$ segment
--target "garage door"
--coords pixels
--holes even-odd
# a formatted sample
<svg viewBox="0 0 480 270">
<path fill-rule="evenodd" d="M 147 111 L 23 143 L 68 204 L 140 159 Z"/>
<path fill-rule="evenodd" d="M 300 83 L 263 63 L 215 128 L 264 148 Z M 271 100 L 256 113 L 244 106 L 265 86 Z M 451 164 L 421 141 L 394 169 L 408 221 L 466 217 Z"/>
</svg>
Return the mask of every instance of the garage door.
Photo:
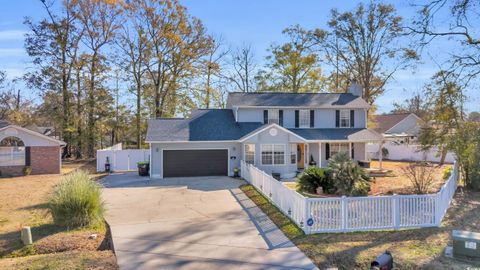
<svg viewBox="0 0 480 270">
<path fill-rule="evenodd" d="M 163 177 L 177 177 L 200 176 L 205 176 L 228 175 L 228 151 L 215 149 L 216 150 L 163 150 Z"/>
</svg>

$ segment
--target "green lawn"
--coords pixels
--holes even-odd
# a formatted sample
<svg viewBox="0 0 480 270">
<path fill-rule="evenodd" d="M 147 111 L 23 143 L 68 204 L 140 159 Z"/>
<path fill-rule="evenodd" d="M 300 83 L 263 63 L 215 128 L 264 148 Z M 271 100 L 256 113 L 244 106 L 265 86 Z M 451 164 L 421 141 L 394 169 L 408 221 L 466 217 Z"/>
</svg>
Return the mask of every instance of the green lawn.
<svg viewBox="0 0 480 270">
<path fill-rule="evenodd" d="M 397 269 L 465 269 L 473 264 L 467 264 L 459 261 L 443 258 L 444 249 L 450 241 L 451 230 L 456 229 L 480 231 L 480 224 L 478 220 L 480 213 L 480 192 L 457 192 L 453 202 L 440 228 L 429 228 L 393 231 L 362 232 L 346 233 L 305 235 L 289 218 L 284 215 L 251 185 L 241 185 L 242 191 L 260 207 L 284 233 L 298 247 L 321 269 L 334 265 L 340 269 L 369 269 L 370 263 L 377 256 L 387 250 L 392 252 Z M 480 267 L 480 263 L 473 266 Z"/>
</svg>

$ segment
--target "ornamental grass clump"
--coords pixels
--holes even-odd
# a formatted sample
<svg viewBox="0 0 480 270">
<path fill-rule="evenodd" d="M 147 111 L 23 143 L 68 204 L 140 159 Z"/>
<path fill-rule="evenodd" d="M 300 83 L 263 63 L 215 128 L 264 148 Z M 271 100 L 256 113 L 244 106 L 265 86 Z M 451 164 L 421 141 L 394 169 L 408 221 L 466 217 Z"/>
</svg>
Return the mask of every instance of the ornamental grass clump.
<svg viewBox="0 0 480 270">
<path fill-rule="evenodd" d="M 101 186 L 89 178 L 88 174 L 84 171 L 79 170 L 71 174 L 64 176 L 59 184 L 55 188 L 54 193 L 49 203 L 49 208 L 56 225 L 72 228 L 77 227 L 83 227 L 97 224 L 103 221 L 104 207 L 101 197 Z"/>
</svg>

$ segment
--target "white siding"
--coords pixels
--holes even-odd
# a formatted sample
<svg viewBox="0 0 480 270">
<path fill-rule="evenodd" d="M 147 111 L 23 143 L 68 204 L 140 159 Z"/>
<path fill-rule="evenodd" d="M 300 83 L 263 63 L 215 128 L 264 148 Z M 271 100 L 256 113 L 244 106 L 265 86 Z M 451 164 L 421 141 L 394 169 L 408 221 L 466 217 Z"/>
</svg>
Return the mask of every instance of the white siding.
<svg viewBox="0 0 480 270">
<path fill-rule="evenodd" d="M 387 133 L 392 134 L 399 134 L 404 133 L 408 134 L 419 135 L 418 134 L 420 130 L 420 120 L 415 116 L 411 114 L 405 118 L 396 125 L 390 129 Z"/>
<path fill-rule="evenodd" d="M 315 113 L 314 128 L 335 128 L 335 109 L 315 109 Z M 238 111 L 238 122 L 259 122 L 263 123 L 263 112 L 264 108 L 240 108 Z M 295 108 L 284 108 L 283 111 L 284 124 L 283 126 L 287 128 L 295 128 Z M 366 128 L 366 111 L 363 109 L 355 109 L 354 118 L 354 128 Z"/>
<path fill-rule="evenodd" d="M 7 137 L 12 136 L 17 137 L 23 141 L 26 147 L 27 146 L 59 146 L 59 142 L 55 141 L 45 138 L 39 134 L 40 135 L 35 135 L 20 129 L 18 129 L 14 127 L 9 127 L 4 130 L 0 131 L 0 141 Z"/>
</svg>

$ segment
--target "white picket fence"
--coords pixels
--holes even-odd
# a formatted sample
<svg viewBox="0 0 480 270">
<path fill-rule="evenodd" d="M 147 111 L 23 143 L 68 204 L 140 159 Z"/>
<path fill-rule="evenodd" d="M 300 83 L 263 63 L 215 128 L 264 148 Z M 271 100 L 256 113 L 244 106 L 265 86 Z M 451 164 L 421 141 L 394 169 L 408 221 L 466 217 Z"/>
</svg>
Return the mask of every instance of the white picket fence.
<svg viewBox="0 0 480 270">
<path fill-rule="evenodd" d="M 96 166 L 97 172 L 101 172 L 105 171 L 105 164 L 108 156 L 108 158 L 112 171 L 126 171 L 137 170 L 137 162 L 149 161 L 150 157 L 150 153 L 149 149 L 135 149 L 115 150 L 119 148 L 115 148 L 113 149 L 107 149 L 97 150 L 96 162 Z"/>
<path fill-rule="evenodd" d="M 241 161 L 241 174 L 244 179 L 254 186 L 286 215 L 307 233 L 342 232 L 369 230 L 376 230 L 429 227 L 439 226 L 448 208 L 457 186 L 458 170 L 458 164 L 455 164 L 451 175 L 438 193 L 423 195 L 404 195 L 357 197 L 321 198 L 307 198 L 285 186 L 279 181 L 252 165 Z"/>
</svg>

